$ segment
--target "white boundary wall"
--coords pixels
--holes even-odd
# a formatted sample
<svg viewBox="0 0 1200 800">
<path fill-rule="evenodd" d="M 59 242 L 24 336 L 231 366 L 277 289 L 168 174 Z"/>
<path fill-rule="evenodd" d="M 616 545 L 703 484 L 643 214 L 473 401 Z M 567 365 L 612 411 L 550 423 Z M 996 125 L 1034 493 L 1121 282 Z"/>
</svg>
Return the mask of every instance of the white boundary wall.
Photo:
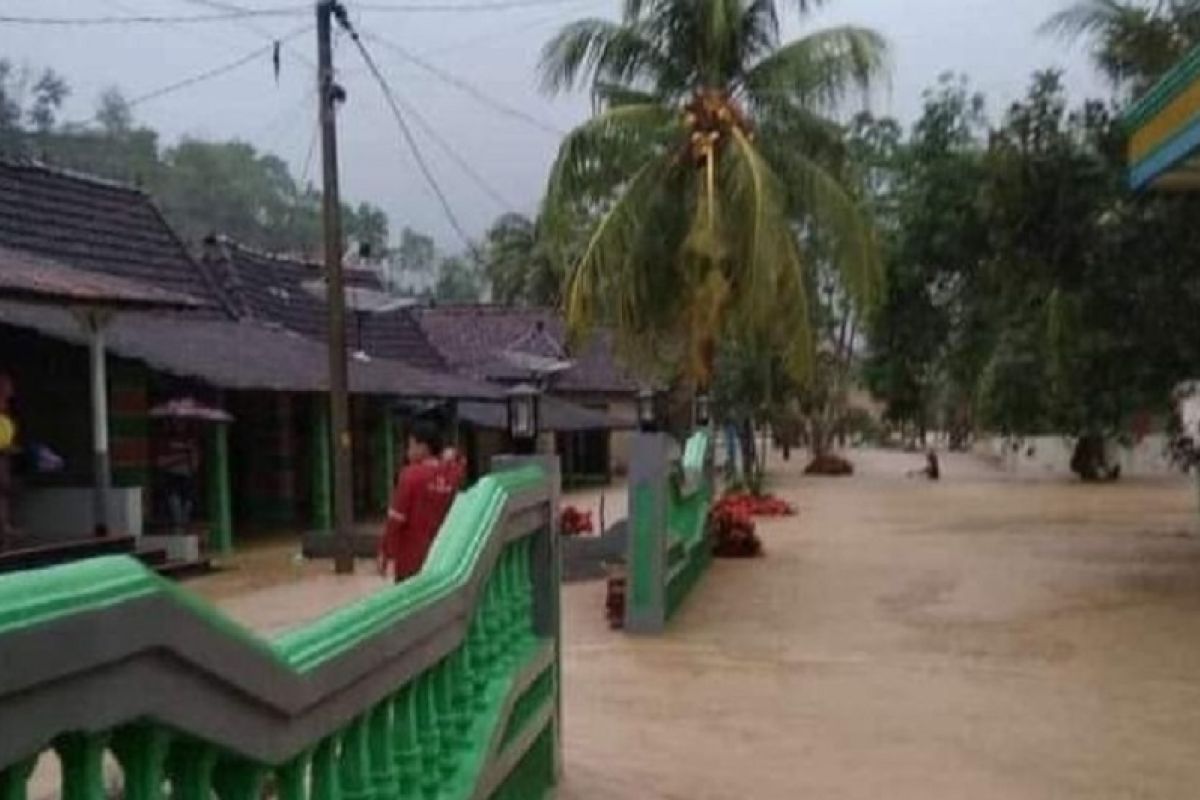
<svg viewBox="0 0 1200 800">
<path fill-rule="evenodd" d="M 1038 476 L 1072 476 L 1070 465 L 1075 443 L 1075 438 L 1062 436 L 1006 437 L 995 436 L 977 439 L 975 452 L 995 460 L 1004 471 L 1017 475 Z M 1108 456 L 1110 462 L 1120 464 L 1122 476 L 1161 476 L 1181 473 L 1179 467 L 1172 463 L 1168 450 L 1168 437 L 1164 434 L 1151 434 L 1132 447 L 1126 447 L 1110 442 Z"/>
</svg>

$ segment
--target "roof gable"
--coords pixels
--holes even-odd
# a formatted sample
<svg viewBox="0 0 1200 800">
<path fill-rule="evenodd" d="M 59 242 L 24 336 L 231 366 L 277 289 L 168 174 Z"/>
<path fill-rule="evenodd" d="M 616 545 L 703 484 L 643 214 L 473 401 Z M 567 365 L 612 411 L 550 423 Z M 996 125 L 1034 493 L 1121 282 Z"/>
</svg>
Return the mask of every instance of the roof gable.
<svg viewBox="0 0 1200 800">
<path fill-rule="evenodd" d="M 518 308 L 483 304 L 435 306 L 416 310 L 414 314 L 427 338 L 453 368 L 475 377 L 507 382 L 530 379 L 530 374 L 502 356 L 507 351 L 517 351 L 547 358 L 561 358 L 565 355 L 574 361 L 573 367 L 554 378 L 554 388 L 567 391 L 590 392 L 628 392 L 636 389 L 636 384 L 626 370 L 616 360 L 611 334 L 600 330 L 573 353 L 566 347 L 567 331 L 563 319 L 553 310 L 545 308 Z"/>
<path fill-rule="evenodd" d="M 0 245 L 52 259 L 60 264 L 151 285 L 170 292 L 185 295 L 219 308 L 224 307 L 224 298 L 192 258 L 147 194 L 138 189 L 104 180 L 30 164 L 0 161 Z"/>
<path fill-rule="evenodd" d="M 207 243 L 204 262 L 221 283 L 234 311 L 239 317 L 277 324 L 308 337 L 324 341 L 328 334 L 328 315 L 324 300 L 306 286 L 323 280 L 325 272 L 321 265 L 297 258 L 262 253 L 226 238 L 219 238 Z M 428 369 L 446 369 L 445 361 L 429 343 L 407 310 L 398 309 L 377 313 L 358 313 L 350 310 L 347 315 L 347 341 L 350 349 L 361 349 L 370 355 Z M 345 286 L 381 292 L 383 287 L 374 273 L 361 269 L 346 269 Z"/>
</svg>

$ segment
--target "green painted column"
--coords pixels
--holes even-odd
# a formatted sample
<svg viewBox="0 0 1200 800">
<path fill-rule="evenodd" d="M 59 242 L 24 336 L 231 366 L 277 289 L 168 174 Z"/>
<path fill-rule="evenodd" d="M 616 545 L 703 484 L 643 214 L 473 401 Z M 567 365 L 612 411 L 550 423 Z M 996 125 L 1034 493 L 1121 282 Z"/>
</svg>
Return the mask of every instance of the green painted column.
<svg viewBox="0 0 1200 800">
<path fill-rule="evenodd" d="M 228 423 L 219 423 L 212 426 L 209 445 L 207 490 L 210 531 L 210 544 L 218 554 L 227 555 L 233 551 L 233 532 L 228 439 Z"/>
<path fill-rule="evenodd" d="M 386 513 L 390 500 L 395 472 L 394 424 L 390 407 L 385 400 L 382 409 L 382 416 L 376 428 L 375 443 L 373 449 L 373 460 L 376 470 L 374 493 L 374 505 L 378 511 Z"/>
<path fill-rule="evenodd" d="M 332 505 L 331 482 L 332 474 L 329 409 L 321 396 L 314 397 L 311 454 L 311 463 L 313 526 L 317 532 L 328 534 L 332 532 Z"/>
</svg>

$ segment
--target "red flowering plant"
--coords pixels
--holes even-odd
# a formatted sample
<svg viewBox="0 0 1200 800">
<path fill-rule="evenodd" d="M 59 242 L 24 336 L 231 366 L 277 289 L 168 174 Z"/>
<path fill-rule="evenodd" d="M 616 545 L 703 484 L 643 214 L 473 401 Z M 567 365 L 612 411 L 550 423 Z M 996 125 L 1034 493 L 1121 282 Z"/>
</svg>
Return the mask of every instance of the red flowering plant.
<svg viewBox="0 0 1200 800">
<path fill-rule="evenodd" d="M 591 511 L 584 512 L 573 506 L 568 505 L 562 508 L 559 519 L 560 535 L 565 536 L 577 536 L 591 534 L 595 531 Z"/>
<path fill-rule="evenodd" d="M 763 552 L 762 543 L 756 532 L 756 525 L 752 516 L 745 507 L 722 500 L 714 506 L 710 512 L 710 522 L 713 538 L 713 554 L 718 557 L 727 558 L 752 558 L 761 556 Z"/>
</svg>

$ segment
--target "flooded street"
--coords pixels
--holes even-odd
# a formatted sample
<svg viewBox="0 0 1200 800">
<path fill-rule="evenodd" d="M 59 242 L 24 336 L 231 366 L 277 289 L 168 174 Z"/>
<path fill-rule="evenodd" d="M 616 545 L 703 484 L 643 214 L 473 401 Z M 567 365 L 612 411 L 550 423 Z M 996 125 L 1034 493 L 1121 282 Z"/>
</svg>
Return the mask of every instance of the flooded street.
<svg viewBox="0 0 1200 800">
<path fill-rule="evenodd" d="M 1200 521 L 1194 488 L 1182 478 L 1086 486 L 1070 481 L 1012 480 L 969 456 L 946 457 L 940 484 L 903 477 L 922 464 L 919 455 L 854 453 L 860 475 L 849 479 L 803 479 L 799 461 L 774 466 L 772 489 L 800 506 L 799 517 L 758 523 L 768 554 L 760 561 L 715 563 L 662 639 L 636 639 L 608 630 L 603 618 L 603 584 L 577 584 L 564 588 L 565 800 L 791 800 L 798 797 L 909 800 L 1113 798 L 1194 799 L 1200 780 Z M 294 561 L 294 543 L 246 549 L 230 570 L 188 585 L 268 636 L 386 585 L 364 561 L 354 577 L 334 577 L 327 564 Z M 624 499 L 609 493 L 609 517 L 623 513 Z M 595 492 L 566 498 L 590 509 Z"/>
<path fill-rule="evenodd" d="M 758 524 L 768 552 L 762 561 L 716 563 L 662 639 L 638 641 L 607 630 L 602 619 L 603 586 L 583 585 L 565 589 L 566 775 L 563 798 L 921 798 L 1194 798 L 1200 781 L 1200 523 L 1194 491 L 1185 480 L 1133 481 L 1102 487 L 1010 480 L 968 457 L 949 457 L 941 484 L 903 478 L 921 459 L 898 454 L 856 453 L 859 476 L 845 480 L 800 478 L 798 462 L 776 468 L 773 489 L 801 506 L 798 518 Z"/>
</svg>

